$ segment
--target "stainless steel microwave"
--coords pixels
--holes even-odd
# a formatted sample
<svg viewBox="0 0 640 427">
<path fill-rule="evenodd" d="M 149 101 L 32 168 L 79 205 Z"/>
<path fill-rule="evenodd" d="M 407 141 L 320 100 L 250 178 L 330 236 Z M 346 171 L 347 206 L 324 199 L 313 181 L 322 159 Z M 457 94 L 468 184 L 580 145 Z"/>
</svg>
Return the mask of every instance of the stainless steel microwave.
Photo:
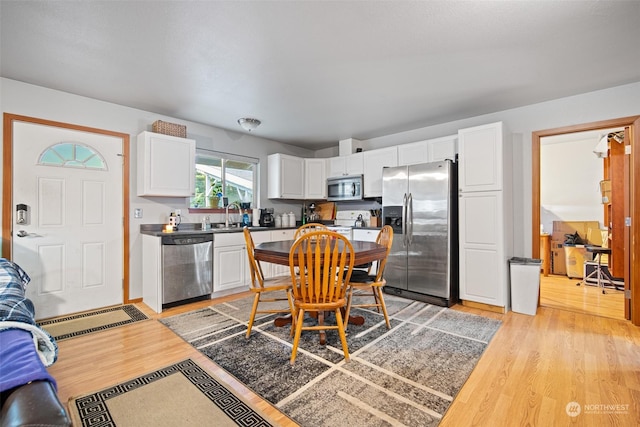
<svg viewBox="0 0 640 427">
<path fill-rule="evenodd" d="M 327 179 L 327 201 L 363 200 L 363 175 L 355 175 L 351 176 L 332 177 Z"/>
</svg>

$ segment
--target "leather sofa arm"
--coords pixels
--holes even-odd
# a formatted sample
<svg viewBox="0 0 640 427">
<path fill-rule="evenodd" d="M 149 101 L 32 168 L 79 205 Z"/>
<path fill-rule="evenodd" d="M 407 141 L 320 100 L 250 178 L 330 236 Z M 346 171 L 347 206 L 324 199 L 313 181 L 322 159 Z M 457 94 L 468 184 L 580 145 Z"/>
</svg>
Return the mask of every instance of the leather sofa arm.
<svg viewBox="0 0 640 427">
<path fill-rule="evenodd" d="M 48 381 L 35 381 L 28 384 L 18 387 L 7 397 L 2 406 L 1 427 L 34 426 L 71 426 L 71 421 L 64 407 L 58 398 L 55 390 L 52 384 Z"/>
</svg>

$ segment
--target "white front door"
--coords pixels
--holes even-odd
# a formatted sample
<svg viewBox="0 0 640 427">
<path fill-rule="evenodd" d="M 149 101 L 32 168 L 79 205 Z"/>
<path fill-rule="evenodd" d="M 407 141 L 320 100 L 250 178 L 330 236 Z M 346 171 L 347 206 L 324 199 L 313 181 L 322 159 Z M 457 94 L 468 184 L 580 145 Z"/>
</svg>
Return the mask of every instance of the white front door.
<svg viewBox="0 0 640 427">
<path fill-rule="evenodd" d="M 96 133 L 26 122 L 14 121 L 12 145 L 13 157 L 13 188 L 12 259 L 32 277 L 27 289 L 27 297 L 33 301 L 38 319 L 123 303 L 123 257 L 122 138 Z M 19 223 L 16 206 L 26 205 L 27 213 L 25 223 Z"/>
</svg>

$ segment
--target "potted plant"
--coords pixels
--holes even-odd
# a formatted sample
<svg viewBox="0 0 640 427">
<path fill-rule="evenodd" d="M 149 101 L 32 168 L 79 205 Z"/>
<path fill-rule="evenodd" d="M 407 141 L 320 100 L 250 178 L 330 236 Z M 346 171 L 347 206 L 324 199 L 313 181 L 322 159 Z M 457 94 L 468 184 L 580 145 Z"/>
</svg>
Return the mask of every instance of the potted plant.
<svg viewBox="0 0 640 427">
<path fill-rule="evenodd" d="M 216 182 L 211 188 L 209 192 L 209 205 L 211 208 L 215 208 L 219 207 L 220 198 L 222 197 L 222 186 L 220 182 Z"/>
</svg>

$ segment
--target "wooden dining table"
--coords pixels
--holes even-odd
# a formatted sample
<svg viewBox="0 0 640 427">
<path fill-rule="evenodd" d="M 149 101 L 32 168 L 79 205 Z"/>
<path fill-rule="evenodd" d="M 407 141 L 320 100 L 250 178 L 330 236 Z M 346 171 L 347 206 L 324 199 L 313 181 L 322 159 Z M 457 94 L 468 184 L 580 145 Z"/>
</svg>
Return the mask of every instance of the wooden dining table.
<svg viewBox="0 0 640 427">
<path fill-rule="evenodd" d="M 254 250 L 254 256 L 257 261 L 273 263 L 281 265 L 289 265 L 289 252 L 295 240 L 285 240 L 283 241 L 264 242 L 257 245 Z M 386 256 L 386 247 L 375 242 L 365 241 L 351 241 L 354 251 L 354 265 L 362 265 L 381 260 Z M 283 317 L 279 317 L 274 320 L 274 325 L 280 327 L 291 323 L 291 315 Z M 364 323 L 364 317 L 360 316 L 350 315 L 347 321 L 352 324 L 361 325 Z M 320 333 L 320 344 L 324 344 L 326 334 Z"/>
</svg>

